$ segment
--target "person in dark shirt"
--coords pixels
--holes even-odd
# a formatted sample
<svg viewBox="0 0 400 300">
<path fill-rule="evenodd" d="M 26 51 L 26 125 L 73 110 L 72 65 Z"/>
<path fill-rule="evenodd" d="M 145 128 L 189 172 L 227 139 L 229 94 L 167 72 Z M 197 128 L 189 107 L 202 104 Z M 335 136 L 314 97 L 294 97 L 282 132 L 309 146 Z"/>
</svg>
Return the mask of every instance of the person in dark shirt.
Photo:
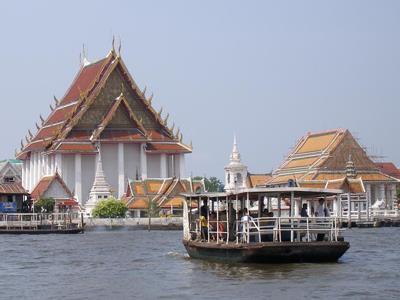
<svg viewBox="0 0 400 300">
<path fill-rule="evenodd" d="M 308 214 L 307 209 L 307 205 L 305 202 L 302 206 L 301 213 L 300 211 L 300 216 L 303 217 L 307 218 L 309 217 Z"/>
</svg>

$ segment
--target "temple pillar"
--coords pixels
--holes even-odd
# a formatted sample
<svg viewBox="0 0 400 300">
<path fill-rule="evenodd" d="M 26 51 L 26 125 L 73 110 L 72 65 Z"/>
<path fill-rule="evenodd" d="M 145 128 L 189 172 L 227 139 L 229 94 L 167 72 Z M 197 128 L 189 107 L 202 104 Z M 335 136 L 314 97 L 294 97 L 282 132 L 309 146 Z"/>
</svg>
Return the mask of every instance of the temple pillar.
<svg viewBox="0 0 400 300">
<path fill-rule="evenodd" d="M 366 206 L 367 220 L 369 220 L 370 216 L 370 208 L 372 204 L 372 198 L 371 200 L 372 195 L 371 188 L 371 184 L 367 184 L 365 185 L 366 191 Z"/>
<path fill-rule="evenodd" d="M 141 178 L 142 180 L 147 179 L 147 155 L 145 151 L 145 143 L 142 143 L 140 147 L 140 158 L 141 174 Z"/>
<path fill-rule="evenodd" d="M 163 152 L 160 156 L 160 177 L 162 178 L 166 178 L 168 177 L 167 170 L 167 155 L 164 153 Z"/>
<path fill-rule="evenodd" d="M 22 167 L 22 175 L 21 173 L 22 177 L 22 185 L 25 189 L 25 182 L 26 168 L 25 170 L 26 166 L 26 162 L 24 159 Z"/>
<path fill-rule="evenodd" d="M 124 160 L 124 144 L 122 143 L 118 143 L 118 198 L 121 199 L 125 191 L 125 179 Z"/>
<path fill-rule="evenodd" d="M 62 154 L 60 153 L 56 153 L 55 156 L 55 172 L 56 170 L 61 177 L 62 174 Z"/>
<path fill-rule="evenodd" d="M 383 183 L 379 185 L 379 200 L 384 200 L 386 204 L 385 189 L 385 183 L 384 185 Z"/>
<path fill-rule="evenodd" d="M 82 205 L 83 205 L 82 192 L 82 158 L 80 153 L 76 153 L 78 154 L 75 154 L 75 197 L 78 202 Z"/>
<path fill-rule="evenodd" d="M 185 157 L 183 153 L 181 154 L 179 154 L 179 176 L 180 178 L 184 178 L 185 176 Z"/>
<path fill-rule="evenodd" d="M 37 176 L 38 178 L 38 155 L 37 153 L 33 153 L 33 179 L 32 190 L 35 187 L 38 181 Z"/>
<path fill-rule="evenodd" d="M 28 176 L 29 176 L 28 180 L 29 184 L 27 185 L 29 185 L 29 189 L 27 189 L 31 192 L 33 188 L 33 182 L 34 178 L 33 173 L 33 154 L 31 153 L 29 161 L 29 172 Z"/>
</svg>

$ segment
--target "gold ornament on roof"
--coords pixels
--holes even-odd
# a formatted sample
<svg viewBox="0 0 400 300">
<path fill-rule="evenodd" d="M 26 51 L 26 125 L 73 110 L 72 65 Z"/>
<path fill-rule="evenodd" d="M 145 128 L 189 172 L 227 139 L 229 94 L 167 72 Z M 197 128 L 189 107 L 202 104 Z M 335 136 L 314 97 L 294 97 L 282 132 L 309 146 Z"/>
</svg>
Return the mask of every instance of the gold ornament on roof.
<svg viewBox="0 0 400 300">
<path fill-rule="evenodd" d="M 52 113 L 54 110 L 54 109 L 52 105 L 50 104 L 49 106 Z"/>
<path fill-rule="evenodd" d="M 42 123 L 43 126 L 45 120 L 44 119 L 41 115 L 39 116 Z"/>
<path fill-rule="evenodd" d="M 149 106 L 151 106 L 152 102 L 152 101 L 154 94 L 152 93 L 151 95 L 147 100 Z"/>
<path fill-rule="evenodd" d="M 38 126 L 37 122 L 35 122 L 35 125 L 38 131 L 40 129 L 39 124 Z"/>
<path fill-rule="evenodd" d="M 59 100 L 55 97 L 57 96 L 53 96 L 54 101 L 56 106 L 58 106 L 59 102 Z"/>
<path fill-rule="evenodd" d="M 164 124 L 166 125 L 169 117 L 169 113 L 168 112 L 164 120 Z"/>
</svg>

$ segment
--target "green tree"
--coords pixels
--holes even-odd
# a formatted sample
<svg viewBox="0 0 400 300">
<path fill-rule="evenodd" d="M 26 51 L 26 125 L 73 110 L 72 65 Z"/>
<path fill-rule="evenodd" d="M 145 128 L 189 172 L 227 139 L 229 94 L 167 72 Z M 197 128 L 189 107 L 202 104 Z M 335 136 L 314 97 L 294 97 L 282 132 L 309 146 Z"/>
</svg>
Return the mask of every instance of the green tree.
<svg viewBox="0 0 400 300">
<path fill-rule="evenodd" d="M 128 209 L 125 203 L 112 197 L 110 197 L 110 198 L 99 201 L 93 210 L 92 215 L 93 217 L 102 218 L 115 218 L 124 217 Z"/>
<path fill-rule="evenodd" d="M 224 185 L 221 180 L 216 177 L 213 176 L 208 178 L 207 177 L 203 177 L 197 176 L 193 178 L 196 180 L 200 180 L 204 178 L 205 183 L 205 187 L 206 191 L 211 192 L 223 192 L 224 190 Z"/>
<path fill-rule="evenodd" d="M 55 201 L 53 198 L 42 198 L 44 199 L 40 199 L 34 203 L 34 211 L 35 213 L 39 213 L 43 211 L 48 213 L 52 213 L 54 211 Z"/>
</svg>

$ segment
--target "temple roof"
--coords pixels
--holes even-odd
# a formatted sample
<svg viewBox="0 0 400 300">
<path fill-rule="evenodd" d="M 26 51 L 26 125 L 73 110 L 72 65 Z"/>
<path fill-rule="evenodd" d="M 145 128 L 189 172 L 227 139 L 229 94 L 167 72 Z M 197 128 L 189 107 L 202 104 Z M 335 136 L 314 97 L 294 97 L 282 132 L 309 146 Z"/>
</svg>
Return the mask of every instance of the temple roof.
<svg viewBox="0 0 400 300">
<path fill-rule="evenodd" d="M 397 179 L 380 171 L 376 164 L 370 159 L 364 149 L 358 143 L 348 130 L 342 129 L 338 129 L 329 131 L 313 133 L 309 133 L 301 138 L 282 164 L 273 174 L 272 178 L 266 182 L 269 185 L 278 185 L 287 184 L 289 180 L 293 180 L 298 183 L 304 182 L 309 185 L 318 185 L 318 182 L 326 183 L 326 181 L 342 179 L 346 174 L 346 169 L 351 157 L 351 163 L 355 170 L 355 179 L 362 178 L 363 181 L 382 182 L 399 182 Z M 316 181 L 312 183 L 309 181 Z"/>
<path fill-rule="evenodd" d="M 129 73 L 121 57 L 112 50 L 106 57 L 94 63 L 82 65 L 71 85 L 61 100 L 55 99 L 55 105 L 47 119 L 42 118 L 42 123 L 34 135 L 29 132 L 28 143 L 23 145 L 17 157 L 23 159 L 27 157 L 31 151 L 84 152 L 96 152 L 96 148 L 88 146 L 98 141 L 123 142 L 149 142 L 152 148 L 157 148 L 156 144 L 160 142 L 177 146 L 164 150 L 162 145 L 155 151 L 164 152 L 177 152 L 190 153 L 192 149 L 182 143 L 182 136 L 179 130 L 175 133 L 167 125 L 167 118 L 162 119 L 161 112 L 156 112 L 151 104 L 152 97 L 146 98 L 145 91 L 141 91 Z"/>
<path fill-rule="evenodd" d="M 61 186 L 67 196 L 69 197 L 65 199 L 73 199 L 73 195 L 59 174 L 56 172 L 54 175 L 42 177 L 31 193 L 31 197 L 33 200 L 37 200 L 41 199 L 41 198 L 50 187 L 52 183 L 57 181 Z"/>
<path fill-rule="evenodd" d="M 393 177 L 400 179 L 400 171 L 393 163 L 389 162 L 383 162 L 379 163 L 376 163 L 377 167 L 381 170 L 381 172 Z"/>
<path fill-rule="evenodd" d="M 123 198 L 129 209 L 141 209 L 143 210 L 148 209 L 148 204 L 150 199 L 157 204 L 158 207 L 168 208 L 172 206 L 175 207 L 181 207 L 184 197 L 179 194 L 184 193 L 192 193 L 198 191 L 205 191 L 204 180 L 195 180 L 191 178 L 183 179 L 172 177 L 173 178 L 159 179 L 129 180 L 126 194 Z"/>
</svg>

